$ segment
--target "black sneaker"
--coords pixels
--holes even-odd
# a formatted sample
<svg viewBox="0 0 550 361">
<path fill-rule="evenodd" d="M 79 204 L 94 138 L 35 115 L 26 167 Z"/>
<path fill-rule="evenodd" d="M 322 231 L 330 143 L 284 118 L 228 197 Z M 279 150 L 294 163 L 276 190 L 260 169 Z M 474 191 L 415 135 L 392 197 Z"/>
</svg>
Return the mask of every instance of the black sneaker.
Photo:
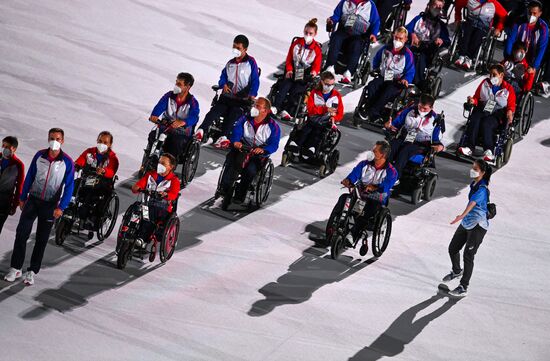
<svg viewBox="0 0 550 361">
<path fill-rule="evenodd" d="M 458 277 L 462 276 L 463 272 L 462 270 L 458 273 L 454 273 L 451 269 L 451 272 L 442 278 L 443 282 L 448 282 Z"/>
<path fill-rule="evenodd" d="M 466 296 L 467 294 L 467 289 L 462 285 L 460 285 L 450 292 L 449 290 L 449 295 L 455 297 L 459 297 L 461 298 Z"/>
</svg>

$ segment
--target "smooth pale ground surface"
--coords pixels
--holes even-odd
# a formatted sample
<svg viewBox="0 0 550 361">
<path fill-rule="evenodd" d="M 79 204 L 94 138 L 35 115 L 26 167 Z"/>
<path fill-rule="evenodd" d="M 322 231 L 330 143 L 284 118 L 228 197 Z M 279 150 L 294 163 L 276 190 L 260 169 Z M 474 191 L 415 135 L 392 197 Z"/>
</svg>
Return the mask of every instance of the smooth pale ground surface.
<svg viewBox="0 0 550 361">
<path fill-rule="evenodd" d="M 390 247 L 380 260 L 371 262 L 351 250 L 338 261 L 329 260 L 326 249 L 314 247 L 313 240 L 322 236 L 328 214 L 341 191 L 338 183 L 381 135 L 343 126 L 341 166 L 334 175 L 321 181 L 311 172 L 278 167 L 271 199 L 264 208 L 250 214 L 205 209 L 215 187 L 224 154 L 203 147 L 198 176 L 183 193 L 180 210 L 182 225 L 177 253 L 167 264 L 131 262 L 123 272 L 114 268 L 113 236 L 100 245 L 74 238 L 64 248 L 48 245 L 42 271 L 32 288 L 0 281 L 0 336 L 3 359 L 16 360 L 170 360 L 376 360 L 383 357 L 401 360 L 546 360 L 549 350 L 547 326 L 550 321 L 547 268 L 550 251 L 548 244 L 550 130 L 548 104 L 537 97 L 536 123 L 526 139 L 515 145 L 511 163 L 496 173 L 491 186 L 493 199 L 499 211 L 479 251 L 469 296 L 456 304 L 436 294 L 438 280 L 450 269 L 446 248 L 455 228 L 447 223 L 466 206 L 468 164 L 446 159 L 438 159 L 439 182 L 434 201 L 415 208 L 398 198 L 390 202 L 395 221 Z M 193 90 L 206 114 L 221 66 L 229 58 L 231 39 L 241 31 L 251 38 L 250 52 L 263 70 L 261 94 L 269 92 L 270 76 L 283 61 L 291 37 L 298 34 L 309 17 L 325 18 L 332 11 L 333 1 L 237 1 L 233 2 L 173 1 L 62 2 L 50 1 L 35 2 L 3 1 L 0 5 L 0 134 L 15 133 L 21 138 L 20 156 L 26 163 L 46 142 L 45 130 L 54 125 L 67 129 L 66 151 L 74 157 L 93 143 L 99 130 L 110 129 L 115 135 L 115 148 L 121 159 L 119 191 L 122 213 L 135 198 L 128 193 L 149 126 L 145 120 L 152 106 L 171 85 L 177 71 L 191 71 L 197 80 Z M 456 142 L 462 122 L 461 105 L 466 95 L 471 94 L 480 80 L 445 68 L 445 96 L 435 108 L 447 111 L 448 143 Z M 9 219 L 0 238 L 1 272 L 8 270 L 17 217 Z M 353 112 L 360 90 L 345 96 L 346 113 Z M 318 40 L 327 40 L 323 30 Z"/>
</svg>

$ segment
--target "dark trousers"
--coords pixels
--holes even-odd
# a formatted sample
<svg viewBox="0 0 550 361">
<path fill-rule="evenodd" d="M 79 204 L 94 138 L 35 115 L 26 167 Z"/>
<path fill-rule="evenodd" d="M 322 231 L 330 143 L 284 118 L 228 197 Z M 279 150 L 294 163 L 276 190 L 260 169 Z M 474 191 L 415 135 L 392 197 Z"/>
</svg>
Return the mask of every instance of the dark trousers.
<svg viewBox="0 0 550 361">
<path fill-rule="evenodd" d="M 208 137 L 208 130 L 215 121 L 221 117 L 224 117 L 222 128 L 222 132 L 226 137 L 230 137 L 234 124 L 243 113 L 243 109 L 242 108 L 244 104 L 241 100 L 236 99 L 232 99 L 226 96 L 222 95 L 217 102 L 206 115 L 205 118 L 200 127 Z"/>
<path fill-rule="evenodd" d="M 391 26 L 391 24 L 387 24 L 385 23 L 392 12 L 393 11 L 393 7 L 397 5 L 400 1 L 401 0 L 377 0 L 373 2 L 375 2 L 381 21 L 381 31 L 385 30 L 384 26 Z"/>
<path fill-rule="evenodd" d="M 339 54 L 341 50 L 346 55 L 347 63 L 347 70 L 349 70 L 352 75 L 356 72 L 359 60 L 365 46 L 365 42 L 361 35 L 350 35 L 344 30 L 337 30 L 332 34 L 330 38 L 329 51 L 326 64 L 328 66 L 334 66 L 338 60 Z M 346 39 L 348 42 L 347 49 L 342 49 Z"/>
<path fill-rule="evenodd" d="M 468 287 L 470 279 L 472 275 L 474 264 L 474 258 L 477 251 L 482 242 L 487 230 L 478 225 L 476 225 L 472 230 L 466 230 L 461 224 L 456 231 L 449 245 L 449 254 L 451 259 L 453 272 L 458 274 L 462 270 L 460 266 L 460 250 L 465 246 L 463 257 L 464 261 L 464 272 L 460 283 L 465 289 Z"/>
<path fill-rule="evenodd" d="M 351 231 L 352 234 L 355 240 L 361 235 L 361 233 L 366 227 L 370 218 L 372 218 L 378 211 L 381 207 L 381 203 L 367 197 L 367 199 L 365 199 L 366 203 L 362 216 L 357 216 L 353 219 L 355 223 Z M 346 199 L 349 196 L 346 194 L 342 194 L 339 198 L 337 204 L 338 213 L 342 212 L 344 208 Z"/>
<path fill-rule="evenodd" d="M 167 132 L 167 136 L 164 142 L 163 148 L 163 152 L 168 153 L 176 157 L 176 160 L 180 154 L 182 155 L 188 142 L 191 138 L 186 132 L 181 129 L 172 129 Z M 152 145 L 156 138 L 156 134 L 157 130 L 152 130 L 148 136 L 148 149 L 150 149 Z"/>
<path fill-rule="evenodd" d="M 483 149 L 493 151 L 495 145 L 494 138 L 495 131 L 497 130 L 499 123 L 499 118 L 497 114 L 488 114 L 475 107 L 470 117 L 470 120 L 466 132 L 466 144 L 461 145 L 475 150 L 480 129 L 482 134 L 482 141 Z"/>
<path fill-rule="evenodd" d="M 157 223 L 164 222 L 167 220 L 169 213 L 167 210 L 168 202 L 164 201 L 157 201 L 155 206 L 151 201 L 148 205 L 149 215 L 149 221 L 142 222 L 140 226 L 139 235 L 145 242 L 148 242 L 153 233 L 157 227 Z M 159 241 L 162 236 L 161 234 L 156 234 Z M 159 231 L 163 228 L 158 228 Z"/>
<path fill-rule="evenodd" d="M 46 202 L 38 199 L 31 196 L 27 201 L 22 211 L 16 231 L 16 236 L 11 261 L 11 267 L 17 269 L 21 269 L 25 259 L 26 247 L 34 222 L 38 217 L 38 223 L 36 233 L 36 240 L 32 254 L 29 270 L 38 273 L 40 269 L 45 250 L 52 227 L 54 223 L 53 212 L 56 207 L 56 202 Z"/>
<path fill-rule="evenodd" d="M 98 223 L 99 218 L 103 215 L 103 211 L 105 207 L 107 199 L 112 192 L 112 179 L 102 178 L 99 184 L 92 188 L 85 188 L 87 187 L 80 188 L 78 196 L 79 200 L 82 204 L 79 208 L 79 218 L 84 221 L 88 219 L 96 226 L 100 226 Z M 80 181 L 83 179 L 79 179 L 76 181 Z"/>
<path fill-rule="evenodd" d="M 285 108 L 284 109 L 285 110 L 290 113 L 294 112 L 300 97 L 306 90 L 307 85 L 300 81 L 295 81 L 292 79 L 286 78 L 279 84 L 278 92 L 274 100 L 274 106 L 279 110 L 283 109 L 283 104 L 288 94 L 288 100 Z"/>
<path fill-rule="evenodd" d="M 326 130 L 329 123 L 330 115 L 326 115 L 322 116 L 317 116 L 309 117 L 307 121 L 298 134 L 296 138 L 296 143 L 301 149 L 302 147 L 307 148 L 312 147 L 317 148 L 320 142 L 320 139 L 325 129 Z"/>
<path fill-rule="evenodd" d="M 483 41 L 483 37 L 488 33 L 488 29 L 478 29 L 471 25 L 469 21 L 463 23 L 462 30 L 462 37 L 460 38 L 458 43 L 459 55 L 466 56 L 473 60 L 476 56 L 478 51 L 481 46 Z"/>
<path fill-rule="evenodd" d="M 402 172 L 406 165 L 409 159 L 414 155 L 422 153 L 423 148 L 419 144 L 415 143 L 406 142 L 401 139 L 393 139 L 391 142 L 391 159 L 397 172 L 399 177 L 402 177 Z"/>
<path fill-rule="evenodd" d="M 236 192 L 236 198 L 244 198 L 249 187 L 257 173 L 262 167 L 263 158 L 258 155 L 250 155 L 247 153 L 232 149 L 228 154 L 226 158 L 226 167 L 222 176 L 222 190 L 225 194 L 229 189 L 230 185 L 234 182 L 238 174 L 241 173 L 241 179 L 240 184 Z"/>
<path fill-rule="evenodd" d="M 426 76 L 425 75 L 427 68 L 431 67 L 432 63 L 432 59 L 434 58 L 434 50 L 424 50 L 420 51 L 419 49 L 413 49 L 415 57 L 415 71 L 414 84 L 424 89 L 424 84 Z"/>
<path fill-rule="evenodd" d="M 387 103 L 394 100 L 401 92 L 401 88 L 397 86 L 395 82 L 390 82 L 392 81 L 385 82 L 383 77 L 379 77 L 372 80 L 367 86 L 368 91 L 369 109 L 369 116 L 371 120 L 375 120 L 381 116 L 381 113 Z"/>
</svg>

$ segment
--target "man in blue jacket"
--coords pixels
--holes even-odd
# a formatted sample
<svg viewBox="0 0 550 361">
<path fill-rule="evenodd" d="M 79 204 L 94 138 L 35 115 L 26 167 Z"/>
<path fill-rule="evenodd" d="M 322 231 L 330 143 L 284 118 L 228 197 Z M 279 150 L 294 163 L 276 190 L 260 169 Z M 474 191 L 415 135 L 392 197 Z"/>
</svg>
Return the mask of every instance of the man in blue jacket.
<svg viewBox="0 0 550 361">
<path fill-rule="evenodd" d="M 205 142 L 208 138 L 208 132 L 210 127 L 217 118 L 224 117 L 223 126 L 223 135 L 216 141 L 215 146 L 221 148 L 227 148 L 230 144 L 228 139 L 235 122 L 243 113 L 243 107 L 247 106 L 248 102 L 257 96 L 259 87 L 259 70 L 257 65 L 255 59 L 247 54 L 247 50 L 249 45 L 249 41 L 247 37 L 243 35 L 237 35 L 233 42 L 233 58 L 227 63 L 222 72 L 218 84 L 219 88 L 222 89 L 222 93 L 218 101 L 207 114 L 196 134 L 197 139 Z"/>
<path fill-rule="evenodd" d="M 240 165 L 247 162 L 242 170 L 242 176 L 240 185 L 236 192 L 234 202 L 243 202 L 248 189 L 256 174 L 262 168 L 264 160 L 278 149 L 281 132 L 278 124 L 271 116 L 271 104 L 267 98 L 259 97 L 249 115 L 243 115 L 236 123 L 232 133 L 231 140 L 233 148 L 228 154 L 226 160 L 226 169 L 222 177 L 222 191 L 227 192 L 229 187 L 232 183 L 237 175 Z M 242 151 L 244 146 L 251 149 L 248 152 Z"/>
<path fill-rule="evenodd" d="M 182 154 L 187 143 L 193 135 L 194 129 L 198 121 L 200 110 L 198 100 L 189 92 L 194 83 L 194 77 L 188 73 L 178 73 L 173 91 L 168 92 L 158 101 L 151 114 L 149 120 L 157 125 L 160 120 L 165 121 L 170 125 L 158 125 L 161 129 L 160 130 L 167 133 L 167 137 L 164 144 L 164 151 L 177 157 Z M 150 132 L 148 139 L 150 148 L 155 139 L 156 129 Z"/>
<path fill-rule="evenodd" d="M 414 58 L 412 53 L 405 44 L 408 38 L 408 32 L 406 28 L 401 27 L 395 30 L 392 44 L 383 46 L 377 53 L 373 60 L 373 69 L 380 70 L 380 76 L 374 79 L 367 85 L 369 109 L 369 117 L 372 122 L 376 121 L 381 117 L 381 113 L 385 105 L 396 98 L 402 90 L 412 83 L 415 75 Z"/>
<path fill-rule="evenodd" d="M 17 229 L 11 261 L 11 268 L 9 272 L 4 278 L 7 282 L 12 282 L 22 276 L 22 267 L 25 259 L 26 247 L 34 222 L 38 217 L 38 223 L 36 233 L 36 240 L 31 259 L 30 266 L 23 282 L 27 285 L 34 285 L 34 277 L 39 271 L 54 219 L 58 219 L 69 204 L 72 196 L 74 185 L 74 165 L 72 159 L 60 149 L 64 141 L 64 131 L 59 128 L 51 128 L 48 133 L 49 148 L 37 152 L 30 165 L 25 179 L 20 199 L 20 207 L 22 211 Z"/>
<path fill-rule="evenodd" d="M 366 44 L 365 40 L 369 38 L 372 43 L 376 42 L 380 26 L 380 20 L 376 6 L 372 0 L 341 0 L 336 7 L 332 16 L 327 19 L 328 28 L 334 28 L 335 24 L 339 23 L 339 28 L 330 36 L 330 45 L 326 65 L 329 72 L 335 73 L 334 65 L 336 64 L 340 51 L 349 51 L 347 64 L 347 68 L 343 74 L 342 82 L 349 84 L 353 75 L 356 71 L 360 57 Z M 349 41 L 347 49 L 342 49 L 345 40 Z"/>
</svg>

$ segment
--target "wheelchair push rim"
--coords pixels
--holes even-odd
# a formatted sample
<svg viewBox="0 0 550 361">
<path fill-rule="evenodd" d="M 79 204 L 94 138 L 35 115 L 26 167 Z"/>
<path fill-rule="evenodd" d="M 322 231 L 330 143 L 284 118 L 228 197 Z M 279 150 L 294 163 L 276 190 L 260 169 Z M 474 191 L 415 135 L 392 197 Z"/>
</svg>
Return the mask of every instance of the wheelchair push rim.
<svg viewBox="0 0 550 361">
<path fill-rule="evenodd" d="M 109 237 L 114 229 L 119 209 L 119 199 L 115 192 L 109 199 L 103 210 L 102 221 L 99 226 L 97 233 L 97 238 L 101 241 Z"/>
<path fill-rule="evenodd" d="M 169 260 L 172 256 L 175 250 L 177 243 L 180 225 L 179 217 L 173 216 L 168 222 L 163 233 L 163 237 L 160 244 L 159 253 L 161 262 L 163 263 Z"/>
<path fill-rule="evenodd" d="M 384 208 L 378 216 L 376 221 L 376 225 L 373 233 L 372 240 L 372 250 L 375 257 L 380 257 L 384 252 L 389 244 L 389 240 L 391 235 L 392 227 L 392 221 L 391 214 L 388 209 Z"/>
</svg>

